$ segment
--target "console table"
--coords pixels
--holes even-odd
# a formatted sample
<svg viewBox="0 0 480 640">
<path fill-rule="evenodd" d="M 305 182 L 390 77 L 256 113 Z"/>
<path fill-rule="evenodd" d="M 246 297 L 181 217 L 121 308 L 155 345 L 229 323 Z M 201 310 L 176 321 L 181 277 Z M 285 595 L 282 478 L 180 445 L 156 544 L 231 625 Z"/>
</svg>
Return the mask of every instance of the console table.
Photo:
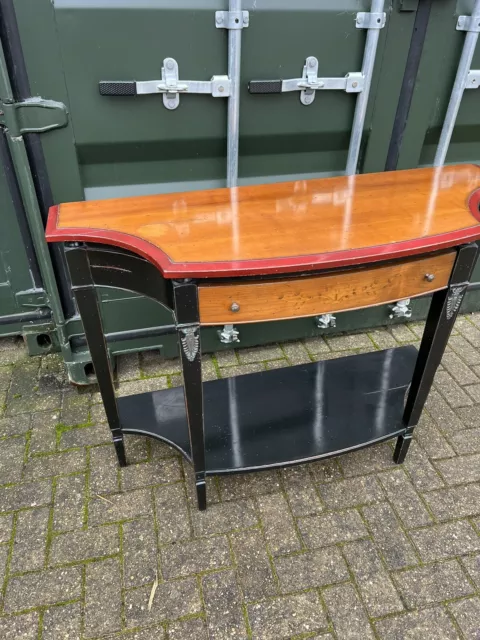
<svg viewBox="0 0 480 640">
<path fill-rule="evenodd" d="M 324 458 L 397 437 L 394 461 L 401 464 L 406 454 L 476 262 L 480 232 L 480 167 L 468 164 L 434 169 L 424 169 L 182 193 L 62 204 L 51 208 L 46 233 L 48 242 L 65 242 L 71 279 L 119 462 L 127 465 L 123 435 L 130 432 L 160 439 L 176 447 L 194 466 L 199 509 L 206 509 L 205 476 L 277 467 Z M 434 293 L 419 351 L 410 346 L 202 383 L 200 330 L 202 326 L 277 320 L 317 315 L 377 305 Z M 95 286 L 119 287 L 146 295 L 173 311 L 185 386 L 116 399 L 110 362 Z"/>
</svg>

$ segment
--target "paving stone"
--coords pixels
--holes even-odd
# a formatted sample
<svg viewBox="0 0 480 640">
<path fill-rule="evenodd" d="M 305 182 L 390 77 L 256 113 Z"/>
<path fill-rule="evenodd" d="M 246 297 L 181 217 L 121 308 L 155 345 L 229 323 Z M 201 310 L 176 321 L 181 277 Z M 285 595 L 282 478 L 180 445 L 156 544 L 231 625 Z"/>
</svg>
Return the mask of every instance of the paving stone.
<svg viewBox="0 0 480 640">
<path fill-rule="evenodd" d="M 452 335 L 449 340 L 449 345 L 462 359 L 468 366 L 476 365 L 480 364 L 480 356 L 479 354 L 463 336 L 459 335 Z"/>
<path fill-rule="evenodd" d="M 467 600 L 463 600 L 450 604 L 449 608 L 463 633 L 466 640 L 478 640 L 480 637 L 480 598 L 476 597 Z"/>
<path fill-rule="evenodd" d="M 111 434 L 110 430 L 106 424 L 97 424 L 99 425 L 76 427 L 64 432 L 61 434 L 59 449 L 65 449 L 104 444 L 111 443 Z"/>
<path fill-rule="evenodd" d="M 1 545 L 0 548 L 0 586 L 3 585 L 6 573 L 6 568 L 9 552 L 9 547 L 6 545 Z"/>
<path fill-rule="evenodd" d="M 277 591 L 264 539 L 261 531 L 252 529 L 247 531 L 238 532 L 231 535 L 231 544 L 235 556 L 237 567 L 237 576 L 245 601 L 252 601 L 275 595 Z"/>
<path fill-rule="evenodd" d="M 480 332 L 466 317 L 460 316 L 457 320 L 455 324 L 455 329 L 469 342 L 475 347 L 478 348 L 480 347 Z"/>
<path fill-rule="evenodd" d="M 118 491 L 119 489 L 117 456 L 113 445 L 93 447 L 89 452 L 90 464 L 90 475 L 89 479 L 90 491 L 93 494 L 104 494 Z"/>
<path fill-rule="evenodd" d="M 428 524 L 432 521 L 431 517 L 402 469 L 401 468 L 378 475 L 379 479 L 383 486 L 391 503 L 393 504 L 396 511 L 406 527 L 416 527 Z"/>
<path fill-rule="evenodd" d="M 0 488 L 0 510 L 3 511 L 39 506 L 50 503 L 52 496 L 52 480 L 42 480 L 34 483 L 26 483 Z"/>
<path fill-rule="evenodd" d="M 151 493 L 149 489 L 141 489 L 120 494 L 110 494 L 107 499 L 94 498 L 89 501 L 88 510 L 88 519 L 89 525 L 101 524 L 111 522 L 117 522 L 135 518 L 135 517 L 152 513 L 153 506 Z"/>
<path fill-rule="evenodd" d="M 258 519 L 252 502 L 245 500 L 235 502 L 228 502 L 216 504 L 212 504 L 206 511 L 201 512 L 197 510 L 191 512 L 194 532 L 196 536 L 206 536 L 214 534 L 218 534 L 239 529 L 243 529 L 254 526 L 258 524 Z"/>
<path fill-rule="evenodd" d="M 459 425 L 462 425 L 457 429 L 452 430 L 448 437 L 455 435 L 462 430 L 467 430 L 480 427 L 480 413 L 477 406 L 471 407 L 463 407 L 456 410 L 461 422 L 459 420 Z"/>
<path fill-rule="evenodd" d="M 48 392 L 63 388 L 69 384 L 66 373 L 66 369 L 60 354 L 54 353 L 43 356 L 40 360 L 40 367 L 38 383 L 39 391 L 42 392 Z"/>
<path fill-rule="evenodd" d="M 99 403 L 91 405 L 90 410 L 90 420 L 93 424 L 106 423 L 107 419 L 103 405 L 103 404 Z"/>
<path fill-rule="evenodd" d="M 264 363 L 267 370 L 271 370 L 283 368 L 290 366 L 289 360 L 285 359 L 281 359 L 283 360 L 275 360 Z"/>
<path fill-rule="evenodd" d="M 155 501 L 157 517 L 158 535 L 159 544 L 189 539 L 192 534 L 192 530 L 187 506 L 187 502 L 185 490 L 185 485 L 183 484 L 164 485 L 155 489 Z"/>
<path fill-rule="evenodd" d="M 86 479 L 84 474 L 62 477 L 56 478 L 56 484 L 54 504 L 53 527 L 53 531 L 63 531 L 80 528 L 84 525 L 85 515 L 86 485 Z"/>
<path fill-rule="evenodd" d="M 345 557 L 354 575 L 362 597 L 370 617 L 379 617 L 403 610 L 403 606 L 399 596 L 387 572 L 384 568 L 381 560 L 377 553 L 373 544 L 369 539 L 346 544 L 342 549 Z"/>
<path fill-rule="evenodd" d="M 460 357 L 454 352 L 449 351 L 444 354 L 442 360 L 442 365 L 451 375 L 460 386 L 478 383 L 479 379 L 475 374 L 470 367 L 466 365 Z"/>
<path fill-rule="evenodd" d="M 347 334 L 334 336 L 325 336 L 325 339 L 329 347 L 334 351 L 341 351 L 355 349 L 372 349 L 373 351 L 374 346 L 367 333 L 351 333 Z"/>
<path fill-rule="evenodd" d="M 183 473 L 185 480 L 185 485 L 188 505 L 192 511 L 198 510 L 197 492 L 195 482 L 195 476 L 192 464 L 182 457 L 180 460 L 183 468 Z M 212 505 L 221 501 L 219 489 L 219 484 L 223 479 L 219 477 L 210 476 L 206 478 L 206 485 L 207 501 L 208 505 Z"/>
<path fill-rule="evenodd" d="M 330 587 L 323 592 L 323 597 L 334 626 L 337 636 L 343 640 L 357 640 L 361 638 L 364 640 L 374 640 L 374 635 L 369 623 L 366 613 L 361 603 L 359 596 L 351 584 L 345 584 L 336 586 Z"/>
<path fill-rule="evenodd" d="M 38 380 L 38 376 L 40 368 L 40 359 L 30 359 L 13 367 L 9 391 L 11 395 L 28 395 L 32 394 L 32 390 L 36 387 Z"/>
<path fill-rule="evenodd" d="M 291 365 L 294 365 L 306 363 L 310 363 L 311 359 L 307 350 L 304 345 L 300 340 L 295 342 L 290 342 L 282 343 L 281 347 L 288 360 Z"/>
<path fill-rule="evenodd" d="M 452 487 L 431 492 L 424 495 L 425 500 L 437 519 L 441 521 L 459 517 L 459 518 L 476 515 L 480 513 L 480 485 L 476 484 L 468 484 L 470 485 Z M 458 463 L 461 464 L 461 459 L 458 459 Z"/>
<path fill-rule="evenodd" d="M 20 414 L 31 413 L 33 406 L 36 412 L 59 410 L 61 405 L 62 397 L 61 391 L 56 393 L 46 394 L 25 395 L 11 396 L 9 397 L 6 412 L 6 416 L 20 416 Z"/>
<path fill-rule="evenodd" d="M 290 638 L 291 636 L 308 632 L 327 627 L 328 623 L 317 594 L 312 592 L 295 595 L 280 597 L 248 606 L 248 615 L 252 631 L 252 640 L 278 640 Z"/>
<path fill-rule="evenodd" d="M 480 554 L 475 556 L 465 557 L 461 560 L 471 578 L 473 579 L 479 589 L 480 589 Z"/>
<path fill-rule="evenodd" d="M 202 583 L 206 614 L 209 640 L 222 640 L 226 638 L 237 638 L 241 640 L 246 640 L 247 635 L 240 597 L 240 591 L 233 571 L 222 571 L 203 576 Z"/>
<path fill-rule="evenodd" d="M 379 549 L 389 569 L 398 569 L 417 564 L 418 560 L 413 548 L 400 526 L 399 521 L 391 506 L 385 502 L 380 504 L 369 506 L 362 509 L 365 518 L 372 533 L 377 549 Z"/>
<path fill-rule="evenodd" d="M 203 619 L 199 618 L 192 619 L 189 619 L 172 623 L 168 627 L 168 636 L 169 640 L 208 640 L 206 625 Z M 154 640 L 153 635 L 151 640 Z"/>
<path fill-rule="evenodd" d="M 124 579 L 124 583 L 126 588 L 142 585 L 148 583 L 152 583 L 155 578 L 157 569 L 157 548 L 154 524 L 152 518 L 143 518 L 122 524 L 123 532 L 122 536 L 123 542 L 122 548 L 123 552 L 124 571 L 123 573 Z"/>
<path fill-rule="evenodd" d="M 9 515 L 4 515 L 0 516 L 0 543 L 8 543 L 10 540 L 12 532 L 13 520 L 13 515 L 11 514 Z"/>
<path fill-rule="evenodd" d="M 457 415 L 446 402 L 439 392 L 432 388 L 426 402 L 426 408 L 428 412 L 443 433 L 444 433 L 448 436 L 449 434 L 465 428 L 465 426 Z M 464 409 L 461 408 L 456 410 L 460 415 L 462 411 L 468 410 L 472 410 L 472 407 L 468 407 Z"/>
<path fill-rule="evenodd" d="M 314 354 L 325 353 L 329 353 L 331 350 L 325 340 L 322 336 L 313 337 L 304 339 L 304 343 L 309 353 Z"/>
<path fill-rule="evenodd" d="M 480 428 L 471 428 L 473 429 L 464 430 L 450 436 L 450 441 L 456 452 L 456 453 L 460 455 L 472 453 L 480 453 Z"/>
<path fill-rule="evenodd" d="M 0 338 L 0 365 L 16 363 L 27 358 L 28 354 L 22 338 L 18 337 L 14 337 L 10 338 Z"/>
<path fill-rule="evenodd" d="M 366 476 L 364 477 L 348 479 L 319 486 L 320 493 L 327 507 L 333 509 L 338 509 L 356 506 L 356 505 L 367 504 L 381 501 L 385 499 L 382 489 L 377 480 L 374 476 Z"/>
<path fill-rule="evenodd" d="M 480 538 L 468 521 L 456 521 L 448 523 L 417 530 L 411 532 L 411 538 L 418 549 L 422 560 L 426 562 L 469 553 L 480 550 Z"/>
<path fill-rule="evenodd" d="M 13 368 L 11 365 L 4 365 L 0 367 L 0 390 L 5 392 L 9 388 L 12 376 L 12 372 Z"/>
<path fill-rule="evenodd" d="M 364 537 L 369 535 L 359 514 L 356 510 L 351 509 L 341 512 L 332 512 L 321 515 L 302 518 L 298 520 L 298 525 L 303 538 L 307 547 L 313 548 L 322 547 L 340 542 L 345 542 Z"/>
<path fill-rule="evenodd" d="M 480 384 L 473 384 L 471 385 L 465 386 L 464 389 L 473 400 L 476 404 L 480 403 Z"/>
<path fill-rule="evenodd" d="M 63 453 L 41 456 L 31 457 L 25 466 L 25 477 L 28 479 L 40 478 L 59 475 L 65 475 L 77 472 L 84 471 L 86 464 L 86 459 L 84 450 L 74 450 Z"/>
<path fill-rule="evenodd" d="M 164 375 L 181 371 L 181 364 L 179 358 L 166 358 L 162 356 L 158 350 L 152 350 L 148 351 L 144 351 L 140 353 L 140 366 L 144 375 Z"/>
<path fill-rule="evenodd" d="M 272 554 L 275 555 L 295 551 L 301 549 L 301 544 L 295 527 L 294 520 L 284 496 L 281 493 L 268 496 L 264 496 L 258 499 L 258 503 L 265 532 L 265 536 Z"/>
<path fill-rule="evenodd" d="M 143 393 L 156 391 L 168 388 L 168 381 L 165 375 L 159 377 L 155 377 L 125 382 L 122 382 L 119 386 L 117 393 L 118 398 Z"/>
<path fill-rule="evenodd" d="M 59 422 L 59 411 L 46 411 L 41 413 L 33 413 L 31 421 L 31 430 L 29 446 L 29 454 L 46 453 L 50 453 L 56 451 L 57 437 L 57 426 Z"/>
<path fill-rule="evenodd" d="M 145 486 L 163 484 L 180 481 L 182 477 L 180 463 L 177 457 L 172 458 L 156 460 L 150 463 L 144 463 L 136 465 L 130 465 L 121 469 L 121 476 L 122 486 L 124 490 L 129 490 Z"/>
<path fill-rule="evenodd" d="M 273 345 L 251 348 L 242 349 L 236 350 L 241 364 L 247 364 L 259 362 L 263 362 L 269 360 L 280 359 L 284 357 L 284 355 L 279 345 Z"/>
<path fill-rule="evenodd" d="M 37 640 L 39 631 L 38 632 L 39 622 L 39 612 L 33 612 L 22 615 L 3 618 L 0 618 L 0 637 L 4 640 Z"/>
<path fill-rule="evenodd" d="M 415 608 L 434 603 L 469 595 L 473 592 L 473 588 L 467 579 L 459 564 L 455 559 L 446 562 L 423 566 L 396 573 L 394 577 L 399 589 L 408 608 Z"/>
<path fill-rule="evenodd" d="M 275 493 L 281 491 L 280 477 L 277 471 L 265 471 L 263 472 L 220 476 L 219 481 L 220 493 L 222 500 L 236 500 L 245 498 L 249 498 L 270 493 Z"/>
<path fill-rule="evenodd" d="M 418 441 L 430 459 L 446 458 L 455 456 L 455 452 L 449 443 L 435 424 L 425 410 L 414 433 L 414 439 Z M 409 455 L 407 455 L 407 460 L 409 459 Z"/>
<path fill-rule="evenodd" d="M 436 465 L 443 476 L 448 485 L 453 485 L 471 482 L 480 481 L 480 454 L 473 454 L 475 455 L 464 456 L 460 459 L 455 458 L 437 461 Z"/>
<path fill-rule="evenodd" d="M 1 449 L 2 455 L 0 469 L 0 484 L 12 483 L 20 480 L 24 464 L 25 446 L 25 438 L 21 436 L 19 437 L 14 437 L 2 440 L 1 445 Z"/>
<path fill-rule="evenodd" d="M 6 612 L 20 611 L 39 606 L 44 606 L 76 599 L 81 597 L 82 590 L 81 577 L 81 569 L 77 567 L 68 567 L 39 572 L 25 574 L 20 576 L 9 578 L 4 606 Z"/>
<path fill-rule="evenodd" d="M 116 376 L 119 381 L 124 381 L 139 378 L 141 374 L 140 369 L 139 353 L 131 353 L 127 354 L 121 354 L 116 357 Z"/>
<path fill-rule="evenodd" d="M 68 389 L 64 391 L 62 405 L 60 413 L 60 421 L 63 425 L 70 426 L 83 424 L 88 422 L 89 418 L 91 399 L 90 395 L 80 394 L 74 389 Z"/>
<path fill-rule="evenodd" d="M 54 537 L 52 541 L 49 560 L 51 565 L 83 561 L 89 559 L 102 557 L 119 553 L 120 549 L 120 539 L 117 525 L 110 526 L 92 527 L 87 530 L 61 534 Z"/>
<path fill-rule="evenodd" d="M 45 556 L 50 508 L 46 507 L 41 508 L 33 509 L 19 512 L 17 516 L 14 545 L 10 568 L 10 573 L 24 572 L 39 569 L 43 567 L 45 563 Z"/>
<path fill-rule="evenodd" d="M 395 324 L 390 326 L 389 325 L 389 330 L 392 334 L 396 341 L 402 343 L 412 343 L 418 341 L 419 339 L 418 335 L 412 331 L 408 325 L 404 324 Z"/>
<path fill-rule="evenodd" d="M 368 335 L 378 349 L 385 349 L 398 347 L 398 343 L 392 334 L 386 329 L 381 328 L 368 332 Z"/>
<path fill-rule="evenodd" d="M 275 560 L 275 566 L 282 593 L 319 587 L 344 581 L 349 579 L 349 573 L 338 547 L 331 546 L 315 551 L 280 557 Z"/>
<path fill-rule="evenodd" d="M 116 636 L 109 636 L 112 638 L 118 638 L 122 640 L 165 640 L 166 636 L 165 633 L 165 629 L 161 626 L 154 627 L 150 627 L 141 631 L 133 632 Z"/>
<path fill-rule="evenodd" d="M 424 640 L 436 638 L 434 640 L 459 640 L 459 637 L 448 615 L 443 608 L 436 607 L 425 609 L 426 610 L 410 612 L 399 616 L 391 617 L 375 622 L 377 633 L 381 640 Z"/>
<path fill-rule="evenodd" d="M 21 416 L 2 418 L 0 418 L 0 437 L 15 435 L 20 435 L 26 433 L 31 427 L 31 414 L 22 414 Z"/>
<path fill-rule="evenodd" d="M 443 479 L 430 462 L 426 454 L 421 448 L 415 440 L 410 447 L 406 458 L 403 464 L 403 468 L 407 470 L 412 483 L 416 490 L 421 492 L 433 490 L 445 486 Z"/>
<path fill-rule="evenodd" d="M 128 465 L 132 465 L 149 461 L 149 445 L 150 439 L 140 435 L 136 435 L 126 434 L 124 438 L 127 456 Z"/>
<path fill-rule="evenodd" d="M 378 445 L 362 449 L 358 451 L 341 456 L 339 462 L 345 476 L 350 477 L 367 474 L 396 466 L 393 461 L 392 456 L 392 450 L 386 442 Z"/>
<path fill-rule="evenodd" d="M 210 538 L 190 541 L 185 543 L 170 545 L 161 549 L 161 560 L 162 572 L 165 579 L 185 577 L 191 574 L 217 569 L 224 567 L 230 566 L 232 562 L 230 554 L 230 549 L 228 541 L 225 536 L 217 536 Z"/>
<path fill-rule="evenodd" d="M 309 469 L 313 479 L 316 484 L 321 484 L 335 481 L 342 478 L 342 473 L 337 459 L 327 459 L 329 460 L 309 463 Z"/>
<path fill-rule="evenodd" d="M 220 374 L 222 378 L 234 377 L 239 375 L 243 375 L 260 372 L 266 370 L 263 362 L 256 363 L 244 364 L 236 366 L 229 367 L 225 367 L 220 370 Z"/>
<path fill-rule="evenodd" d="M 309 464 L 290 467 L 282 470 L 282 476 L 287 495 L 289 505 L 294 516 L 297 517 L 315 514 L 321 512 L 324 508 L 313 482 L 312 477 L 309 471 Z"/>
<path fill-rule="evenodd" d="M 467 406 L 472 404 L 472 400 L 464 390 L 459 386 L 448 372 L 442 370 L 438 370 L 434 382 L 435 388 L 439 390 L 445 398 L 448 403 L 453 407 L 460 407 Z"/>
<path fill-rule="evenodd" d="M 75 603 L 62 606 L 49 608 L 44 612 L 42 632 L 42 640 L 74 640 L 81 637 L 81 623 L 82 609 L 80 603 Z"/>
<path fill-rule="evenodd" d="M 229 349 L 224 351 L 219 351 L 214 354 L 216 360 L 219 367 L 232 366 L 238 365 L 239 363 L 236 353 L 233 349 Z"/>
<path fill-rule="evenodd" d="M 155 593 L 151 610 L 148 612 L 148 604 L 152 590 L 150 585 L 125 592 L 125 610 L 127 627 L 138 627 L 167 619 L 172 620 L 192 615 L 201 611 L 202 606 L 198 586 L 194 577 L 182 580 L 160 583 Z"/>
<path fill-rule="evenodd" d="M 121 582 L 120 564 L 118 559 L 108 559 L 100 562 L 88 563 L 85 570 L 85 604 L 84 637 L 92 637 L 120 630 L 122 625 L 121 615 L 122 611 Z"/>
</svg>

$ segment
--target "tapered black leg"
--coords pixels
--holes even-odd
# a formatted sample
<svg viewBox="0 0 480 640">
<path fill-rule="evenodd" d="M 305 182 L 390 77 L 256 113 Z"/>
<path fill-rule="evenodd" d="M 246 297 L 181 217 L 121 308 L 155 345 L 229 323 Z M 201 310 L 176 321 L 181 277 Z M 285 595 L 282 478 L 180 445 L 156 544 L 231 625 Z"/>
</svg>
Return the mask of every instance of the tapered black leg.
<svg viewBox="0 0 480 640">
<path fill-rule="evenodd" d="M 175 281 L 173 284 L 175 312 L 177 325 L 177 332 L 183 372 L 186 409 L 193 466 L 194 467 L 198 506 L 200 510 L 206 509 L 206 487 L 204 425 L 203 390 L 201 371 L 201 351 L 197 285 L 190 281 Z"/>
<path fill-rule="evenodd" d="M 434 293 L 427 319 L 418 357 L 404 411 L 403 420 L 406 430 L 398 439 L 394 454 L 394 461 L 400 465 L 404 460 L 409 448 L 415 427 L 418 423 L 434 378 L 437 368 L 440 363 L 464 296 L 477 258 L 478 246 L 473 243 L 464 246 L 459 249 L 454 267 L 451 276 L 448 288 Z"/>
<path fill-rule="evenodd" d="M 110 361 L 104 335 L 98 299 L 90 269 L 86 246 L 73 243 L 66 252 L 74 292 L 84 329 L 107 418 L 112 434 L 113 441 L 119 463 L 122 467 L 127 465 L 124 442 L 116 399 Z"/>
</svg>

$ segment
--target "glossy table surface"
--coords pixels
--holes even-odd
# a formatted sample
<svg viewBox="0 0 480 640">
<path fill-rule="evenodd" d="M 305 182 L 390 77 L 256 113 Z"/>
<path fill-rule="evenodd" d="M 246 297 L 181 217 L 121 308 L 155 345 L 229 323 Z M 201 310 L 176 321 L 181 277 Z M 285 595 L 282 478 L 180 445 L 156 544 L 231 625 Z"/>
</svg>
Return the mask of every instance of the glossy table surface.
<svg viewBox="0 0 480 640">
<path fill-rule="evenodd" d="M 87 241 L 115 245 L 136 252 L 154 263 L 166 277 L 215 277 L 295 272 L 366 263 L 427 252 L 460 244 L 480 238 L 480 167 L 473 165 L 456 165 L 437 169 L 433 168 L 310 180 L 245 187 L 61 204 L 51 208 L 47 229 L 47 240 L 52 241 Z"/>
</svg>

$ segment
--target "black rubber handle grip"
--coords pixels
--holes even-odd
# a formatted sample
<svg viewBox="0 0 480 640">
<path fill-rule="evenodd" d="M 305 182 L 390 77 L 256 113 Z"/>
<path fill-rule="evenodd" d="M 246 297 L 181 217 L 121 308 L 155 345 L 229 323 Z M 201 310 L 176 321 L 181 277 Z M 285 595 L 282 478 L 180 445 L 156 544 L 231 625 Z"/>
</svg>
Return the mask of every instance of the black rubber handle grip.
<svg viewBox="0 0 480 640">
<path fill-rule="evenodd" d="M 254 94 L 274 94 L 282 92 L 282 80 L 254 80 L 249 83 L 248 87 L 249 93 Z"/>
<path fill-rule="evenodd" d="M 118 96 L 132 96 L 136 95 L 136 81 L 100 81 L 99 84 L 99 90 L 101 95 Z"/>
</svg>

